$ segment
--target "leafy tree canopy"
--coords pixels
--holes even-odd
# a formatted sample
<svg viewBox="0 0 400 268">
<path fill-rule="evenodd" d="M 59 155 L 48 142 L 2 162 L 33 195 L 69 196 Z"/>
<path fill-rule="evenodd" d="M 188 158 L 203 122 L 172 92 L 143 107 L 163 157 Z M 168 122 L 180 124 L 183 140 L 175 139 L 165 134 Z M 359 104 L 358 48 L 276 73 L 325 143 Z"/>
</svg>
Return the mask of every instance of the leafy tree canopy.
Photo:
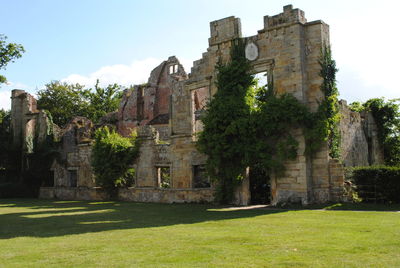
<svg viewBox="0 0 400 268">
<path fill-rule="evenodd" d="M 5 35 L 0 34 L 0 69 L 5 69 L 6 65 L 11 62 L 12 62 L 16 61 L 14 60 L 20 58 L 25 51 L 24 47 L 22 45 L 13 43 L 8 43 L 6 42 L 7 38 Z M 7 80 L 5 76 L 1 75 L 0 76 L 0 84 L 5 83 Z"/>
<path fill-rule="evenodd" d="M 98 79 L 94 88 L 95 89 L 86 89 L 83 85 L 75 84 L 69 84 L 65 82 L 53 81 L 46 85 L 44 89 L 38 91 L 38 105 L 39 109 L 44 109 L 49 111 L 53 118 L 54 123 L 60 126 L 67 124 L 74 116 L 84 116 L 97 123 L 100 118 L 110 112 L 117 110 L 120 99 L 122 95 L 121 85 L 113 84 L 103 88 L 99 86 L 99 81 Z"/>
</svg>

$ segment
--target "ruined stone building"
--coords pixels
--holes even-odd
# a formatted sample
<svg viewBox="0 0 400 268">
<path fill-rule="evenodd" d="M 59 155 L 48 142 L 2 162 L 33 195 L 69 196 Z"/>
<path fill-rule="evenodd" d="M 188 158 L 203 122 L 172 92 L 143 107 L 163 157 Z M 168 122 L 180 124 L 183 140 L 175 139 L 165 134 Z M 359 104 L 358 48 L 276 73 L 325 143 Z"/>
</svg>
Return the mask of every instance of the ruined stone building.
<svg viewBox="0 0 400 268">
<path fill-rule="evenodd" d="M 322 46 L 329 43 L 329 26 L 322 21 L 307 22 L 303 11 L 288 5 L 283 8 L 283 13 L 273 16 L 264 16 L 264 27 L 251 37 L 242 37 L 239 17 L 230 17 L 211 22 L 209 46 L 200 59 L 194 62 L 191 72 L 187 74 L 177 58 L 171 56 L 152 71 L 148 83 L 126 90 L 117 112 L 109 116 L 115 119 L 113 123 L 121 135 L 128 135 L 135 128 L 141 140 L 140 155 L 136 162 L 132 163 L 137 170 L 135 186 L 119 190 L 120 200 L 151 202 L 208 202 L 213 200 L 213 187 L 203 168 L 207 158 L 195 149 L 196 133 L 202 130 L 201 113 L 206 103 L 216 92 L 216 63 L 220 59 L 224 62 L 229 61 L 231 40 L 242 38 L 246 41 L 246 57 L 251 63 L 253 74 L 261 74 L 274 83 L 276 94 L 289 93 L 315 111 L 324 96 L 320 88 L 321 83 L 319 59 Z M 336 160 L 329 157 L 327 143 L 312 157 L 305 156 L 305 139 L 300 129 L 294 129 L 293 134 L 299 143 L 298 155 L 295 160 L 286 162 L 286 170 L 283 176 L 270 175 L 268 179 L 270 200 L 274 204 L 281 202 L 295 202 L 308 203 L 340 200 L 344 182 L 343 167 L 379 163 L 382 159 L 376 135 L 376 127 L 372 117 L 369 113 L 360 114 L 349 110 L 344 100 L 341 104 L 342 119 L 340 125 L 342 141 L 342 159 Z M 74 118 L 61 132 L 60 156 L 55 160 L 51 168 L 54 178 L 54 184 L 41 188 L 41 197 L 67 199 L 103 199 L 106 195 L 95 185 L 90 163 L 92 123 L 83 117 Z M 16 90 L 12 94 L 12 108 L 14 136 L 28 137 L 43 116 L 35 107 L 33 98 L 29 94 Z M 236 204 L 249 204 L 252 199 L 252 179 L 250 174 L 236 192 Z"/>
</svg>

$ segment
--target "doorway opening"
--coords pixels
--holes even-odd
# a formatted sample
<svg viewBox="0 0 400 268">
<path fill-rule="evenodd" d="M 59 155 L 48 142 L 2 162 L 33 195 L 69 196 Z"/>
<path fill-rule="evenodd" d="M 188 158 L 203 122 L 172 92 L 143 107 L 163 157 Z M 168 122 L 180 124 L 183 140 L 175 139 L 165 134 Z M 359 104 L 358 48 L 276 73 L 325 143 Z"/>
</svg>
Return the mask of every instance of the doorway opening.
<svg viewBox="0 0 400 268">
<path fill-rule="evenodd" d="M 270 177 L 268 173 L 262 168 L 261 169 L 260 165 L 256 165 L 252 167 L 251 166 L 249 174 L 250 188 L 251 200 L 251 204 L 270 204 L 271 202 L 271 186 Z"/>
</svg>

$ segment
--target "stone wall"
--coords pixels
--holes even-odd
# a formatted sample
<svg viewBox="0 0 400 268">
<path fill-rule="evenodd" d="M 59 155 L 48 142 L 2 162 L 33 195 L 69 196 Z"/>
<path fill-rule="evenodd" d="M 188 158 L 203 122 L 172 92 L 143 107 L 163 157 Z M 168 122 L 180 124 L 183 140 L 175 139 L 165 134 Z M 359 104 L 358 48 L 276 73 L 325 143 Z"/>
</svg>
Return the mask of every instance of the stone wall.
<svg viewBox="0 0 400 268">
<path fill-rule="evenodd" d="M 168 125 L 170 110 L 170 96 L 172 95 L 173 85 L 176 81 L 186 79 L 187 75 L 182 65 L 181 65 L 176 57 L 169 57 L 168 60 L 163 62 L 152 71 L 147 83 L 142 85 L 137 85 L 129 89 L 125 90 L 122 100 L 119 106 L 117 118 L 118 119 L 117 126 L 118 132 L 125 136 L 127 136 L 135 129 L 139 126 L 150 125 Z M 162 136 L 164 140 L 169 133 L 164 132 Z"/>
<path fill-rule="evenodd" d="M 58 155 L 54 160 L 51 169 L 54 173 L 54 186 L 59 187 L 93 187 L 95 186 L 91 163 L 91 144 L 94 127 L 91 121 L 83 117 L 76 117 L 71 120 L 61 132 L 61 139 L 58 150 Z"/>
<path fill-rule="evenodd" d="M 25 153 L 33 153 L 35 146 L 40 146 L 47 138 L 51 133 L 54 126 L 49 120 L 46 113 L 37 109 L 37 101 L 32 95 L 22 90 L 13 90 L 11 98 L 11 127 L 13 138 L 13 144 L 14 148 L 20 149 Z"/>
<path fill-rule="evenodd" d="M 348 167 L 357 166 L 365 166 L 377 164 L 383 164 L 383 153 L 378 141 L 378 137 L 377 128 L 373 117 L 372 116 L 371 112 L 362 112 L 362 113 L 351 111 L 347 105 L 346 101 L 342 100 L 340 102 L 340 109 L 341 119 L 339 129 L 340 127 L 341 143 L 341 156 L 344 166 Z"/>
<path fill-rule="evenodd" d="M 289 93 L 315 111 L 324 96 L 320 89 L 322 79 L 319 75 L 320 68 L 319 59 L 322 46 L 329 43 L 329 26 L 321 21 L 306 22 L 303 10 L 294 9 L 289 5 L 284 7 L 284 12 L 272 17 L 268 16 L 264 17 L 264 28 L 258 31 L 257 35 L 244 38 L 246 44 L 246 56 L 251 62 L 254 74 L 266 72 L 269 80 L 274 82 L 274 91 L 278 94 Z M 329 157 L 326 144 L 312 159 L 304 155 L 305 143 L 302 131 L 293 129 L 293 134 L 299 143 L 298 157 L 294 160 L 286 162 L 286 174 L 278 176 L 271 173 L 271 180 L 273 203 L 288 202 L 299 202 L 303 203 L 328 201 L 330 195 L 329 176 Z M 177 104 L 190 102 L 190 96 L 207 87 L 211 97 L 217 90 L 215 83 L 216 72 L 215 66 L 218 59 L 225 63 L 229 60 L 232 41 L 241 37 L 241 31 L 240 20 L 234 17 L 229 17 L 210 23 L 211 35 L 209 42 L 209 47 L 200 60 L 195 61 L 189 79 L 184 84 L 183 92 L 178 96 L 172 96 Z M 196 115 L 196 110 L 193 104 L 189 107 L 181 107 L 172 113 L 172 122 L 177 121 L 177 126 L 173 125 L 173 133 L 189 136 L 201 128 L 194 119 Z M 192 121 L 196 123 L 191 129 L 186 115 L 189 111 L 192 116 Z"/>
<path fill-rule="evenodd" d="M 118 196 L 118 200 L 126 201 L 139 202 L 175 203 L 199 203 L 212 202 L 214 193 L 212 189 L 170 189 L 148 188 L 140 188 L 136 187 L 134 188 L 125 188 L 119 189 Z M 41 187 L 40 192 L 40 197 L 44 199 L 76 200 L 108 200 L 109 196 L 105 191 L 98 187 L 94 187 L 90 188 L 86 187 L 79 187 L 75 188 L 67 187 Z"/>
</svg>

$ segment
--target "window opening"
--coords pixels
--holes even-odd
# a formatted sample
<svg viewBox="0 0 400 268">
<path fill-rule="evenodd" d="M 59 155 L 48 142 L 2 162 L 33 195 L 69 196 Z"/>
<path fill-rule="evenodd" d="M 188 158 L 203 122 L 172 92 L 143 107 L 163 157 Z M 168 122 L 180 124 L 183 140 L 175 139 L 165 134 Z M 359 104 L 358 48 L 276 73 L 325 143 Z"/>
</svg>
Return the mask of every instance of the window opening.
<svg viewBox="0 0 400 268">
<path fill-rule="evenodd" d="M 143 119 L 144 117 L 144 90 L 141 86 L 138 90 L 137 101 L 137 118 L 139 121 Z"/>
<path fill-rule="evenodd" d="M 194 165 L 193 168 L 193 187 L 196 188 L 208 188 L 211 186 L 209 176 L 207 176 L 206 170 L 204 165 Z"/>
<path fill-rule="evenodd" d="M 268 73 L 266 72 L 262 72 L 255 74 L 254 77 L 257 81 L 258 88 L 259 87 L 264 87 L 268 86 Z"/>
<path fill-rule="evenodd" d="M 68 171 L 69 177 L 70 187 L 77 187 L 77 170 L 70 170 Z"/>
<path fill-rule="evenodd" d="M 171 184 L 170 167 L 157 167 L 157 174 L 158 186 L 161 188 L 171 188 L 172 185 Z"/>
<path fill-rule="evenodd" d="M 54 172 L 55 171 L 51 170 L 47 172 L 45 172 L 42 182 L 42 186 L 45 187 L 53 187 L 54 185 Z"/>
<path fill-rule="evenodd" d="M 178 66 L 179 68 L 178 64 L 173 64 L 175 65 L 171 65 L 170 64 L 169 69 L 168 73 L 170 74 L 173 74 L 178 72 Z"/>
</svg>

